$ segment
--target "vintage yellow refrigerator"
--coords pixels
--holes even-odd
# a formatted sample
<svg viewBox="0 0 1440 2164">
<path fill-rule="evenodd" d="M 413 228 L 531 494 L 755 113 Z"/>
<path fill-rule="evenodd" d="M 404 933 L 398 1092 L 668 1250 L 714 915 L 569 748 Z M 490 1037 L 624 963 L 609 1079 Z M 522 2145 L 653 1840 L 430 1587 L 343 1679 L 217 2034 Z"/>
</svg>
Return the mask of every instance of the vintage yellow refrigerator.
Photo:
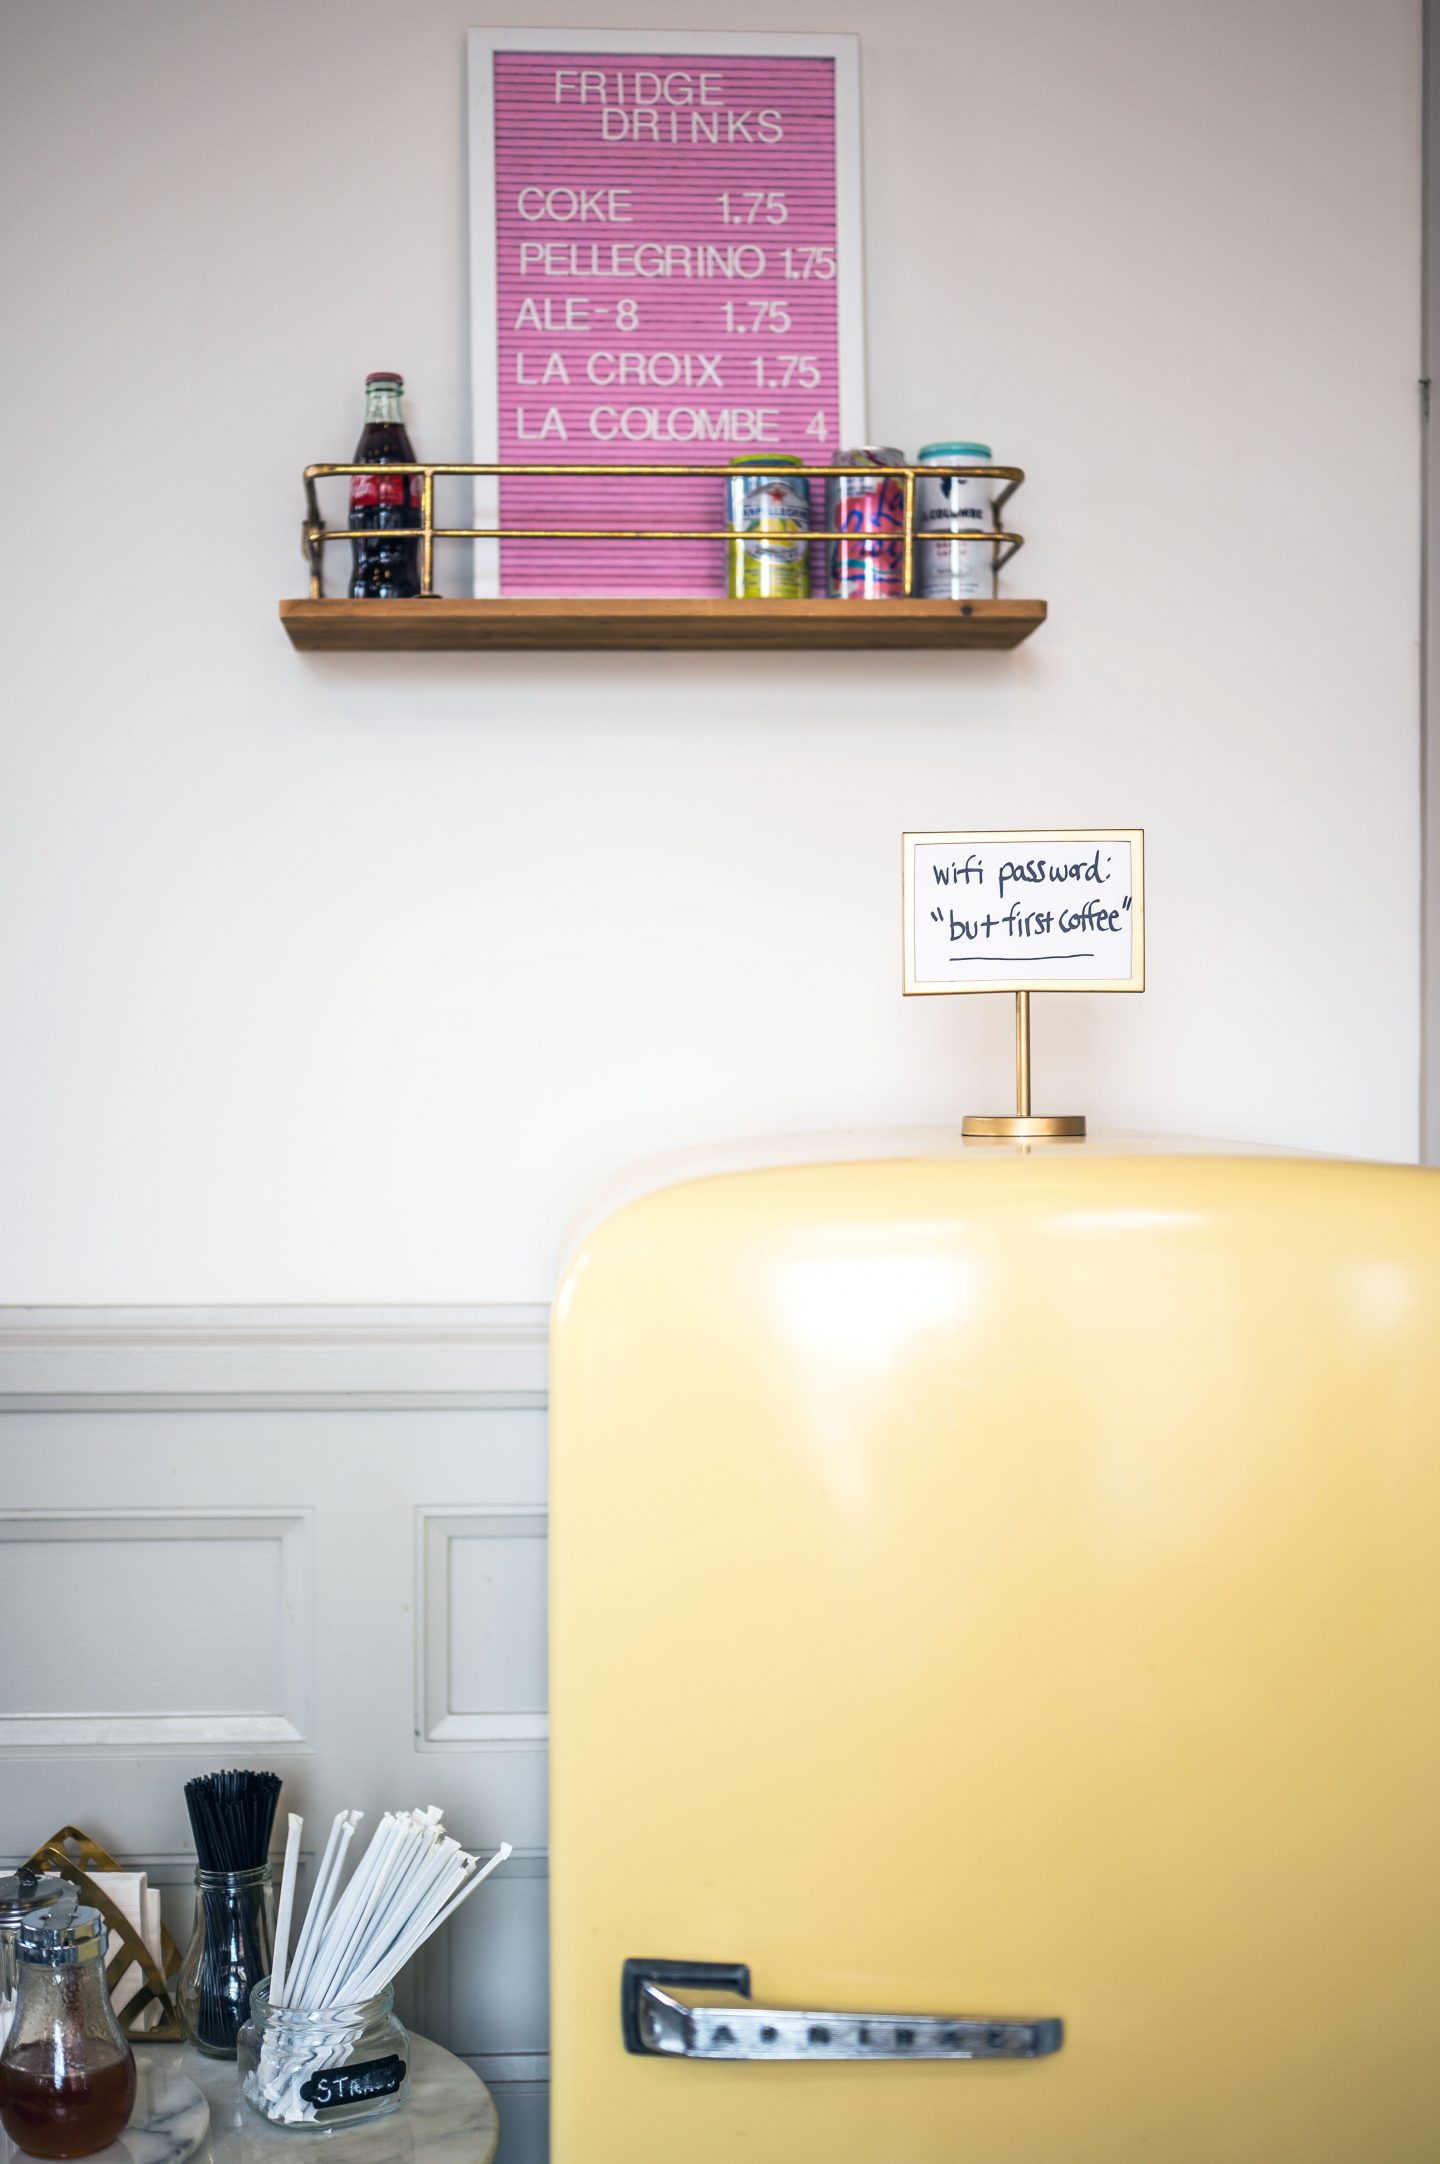
<svg viewBox="0 0 1440 2164">
<path fill-rule="evenodd" d="M 675 1180 L 616 1209 L 579 1241 L 557 1302 L 553 1359 L 553 2158 L 563 2164 L 1436 2164 L 1440 2136 L 1440 1181 L 1419 1169 L 1097 1145 L 880 1146 Z"/>
</svg>

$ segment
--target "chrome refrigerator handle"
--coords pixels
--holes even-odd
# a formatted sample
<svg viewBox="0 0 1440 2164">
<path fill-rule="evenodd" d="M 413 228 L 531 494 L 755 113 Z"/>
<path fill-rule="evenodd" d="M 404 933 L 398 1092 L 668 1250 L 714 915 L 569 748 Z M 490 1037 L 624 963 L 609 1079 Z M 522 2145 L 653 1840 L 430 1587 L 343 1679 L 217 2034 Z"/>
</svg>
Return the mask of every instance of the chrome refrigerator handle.
<svg viewBox="0 0 1440 2164">
<path fill-rule="evenodd" d="M 626 2051 L 635 2054 L 710 2060 L 968 2060 L 1039 2058 L 1061 2050 L 1064 2024 L 1056 2018 L 1026 2020 L 787 2010 L 688 2004 L 673 1995 L 677 1988 L 751 1997 L 748 1965 L 629 1958 L 622 1971 L 622 2029 Z"/>
</svg>

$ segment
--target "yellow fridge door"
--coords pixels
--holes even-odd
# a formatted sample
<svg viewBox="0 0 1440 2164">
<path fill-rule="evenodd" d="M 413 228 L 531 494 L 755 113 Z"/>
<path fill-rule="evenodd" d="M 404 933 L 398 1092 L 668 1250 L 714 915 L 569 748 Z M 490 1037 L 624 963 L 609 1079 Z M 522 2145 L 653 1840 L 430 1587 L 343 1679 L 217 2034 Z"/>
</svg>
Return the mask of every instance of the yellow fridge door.
<svg viewBox="0 0 1440 2164">
<path fill-rule="evenodd" d="M 1440 1184 L 1428 1172 L 1301 1160 L 1131 1154 L 1064 1146 L 763 1170 L 678 1184 L 624 1207 L 585 1239 L 562 1284 L 553 1345 L 553 2154 L 559 2164 L 1430 2164 L 1440 2157 L 1440 2054 L 1433 2045 L 1440 1935 Z M 679 1964 L 631 1987 L 631 2051 L 622 2033 L 622 1970 L 634 1961 Z"/>
</svg>

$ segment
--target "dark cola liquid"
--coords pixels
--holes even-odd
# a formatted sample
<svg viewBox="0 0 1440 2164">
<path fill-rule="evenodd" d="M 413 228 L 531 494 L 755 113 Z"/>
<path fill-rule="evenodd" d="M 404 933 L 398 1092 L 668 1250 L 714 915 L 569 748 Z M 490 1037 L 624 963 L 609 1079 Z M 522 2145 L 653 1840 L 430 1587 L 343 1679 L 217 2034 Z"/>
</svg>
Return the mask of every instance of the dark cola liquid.
<svg viewBox="0 0 1440 2164">
<path fill-rule="evenodd" d="M 361 475 L 351 478 L 350 527 L 375 532 L 376 539 L 352 542 L 353 563 L 350 598 L 411 598 L 420 595 L 419 542 L 385 539 L 387 531 L 420 524 L 420 477 Z M 403 422 L 377 421 L 365 424 L 354 454 L 356 462 L 414 462 L 414 453 Z"/>
<path fill-rule="evenodd" d="M 130 2121 L 136 2094 L 136 2070 L 132 2055 L 92 2068 L 57 2074 L 49 2042 L 19 2045 L 0 2067 L 0 2122 L 16 2146 L 36 2159 L 73 2159 L 90 2155 L 112 2142 Z"/>
</svg>

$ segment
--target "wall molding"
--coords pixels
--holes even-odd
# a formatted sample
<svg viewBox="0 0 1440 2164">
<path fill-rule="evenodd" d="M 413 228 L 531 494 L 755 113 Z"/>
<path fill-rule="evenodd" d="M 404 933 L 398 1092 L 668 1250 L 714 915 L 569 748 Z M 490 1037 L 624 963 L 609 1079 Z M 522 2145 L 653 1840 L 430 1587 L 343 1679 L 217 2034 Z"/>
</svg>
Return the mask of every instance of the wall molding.
<svg viewBox="0 0 1440 2164">
<path fill-rule="evenodd" d="M 103 1588 L 105 1549 L 121 1550 L 132 1544 L 273 1544 L 277 1551 L 278 1579 L 272 1616 L 250 1615 L 246 1626 L 252 1635 L 269 1622 L 274 1630 L 275 1669 L 268 1702 L 245 1711 L 192 1705 L 182 1710 L 153 1698 L 166 1658 L 185 1644 L 183 1625 L 167 1615 L 167 1586 L 163 1578 L 155 1586 L 154 1622 L 161 1632 L 160 1641 L 145 1655 L 146 1614 L 135 1612 L 124 1626 L 135 1638 L 134 1687 L 137 1704 L 101 1710 L 83 1696 L 92 1666 L 82 1656 L 74 1659 L 76 1704 L 0 1710 L 0 1757 L 14 1753 L 50 1757 L 116 1751 L 124 1753 L 308 1747 L 312 1641 L 313 1513 L 310 1509 L 259 1510 L 224 1507 L 182 1508 L 103 1507 L 0 1510 L 0 1583 L 15 1576 L 10 1551 L 23 1548 L 78 1549 Z M 82 1583 L 74 1557 L 46 1561 L 46 1576 L 59 1585 Z M 224 1557 L 217 1554 L 214 1569 L 224 1569 Z"/>
<path fill-rule="evenodd" d="M 544 2086 L 550 2079 L 550 2055 L 546 2053 L 533 2054 L 458 2054 L 490 2087 L 529 2084 Z"/>
<path fill-rule="evenodd" d="M 549 1529 L 546 1505 L 504 1504 L 440 1508 L 422 1505 L 416 1509 L 415 1582 L 416 1650 L 416 1746 L 417 1750 L 543 1745 L 549 1737 L 549 1720 L 544 1698 L 533 1708 L 502 1711 L 455 1708 L 452 1689 L 454 1544 L 460 1541 L 545 1540 Z"/>
<path fill-rule="evenodd" d="M 264 1402 L 312 1406 L 436 1404 L 539 1407 L 546 1403 L 549 1311 L 545 1305 L 179 1306 L 66 1308 L 0 1307 L 0 1406 L 18 1410 L 117 1403 L 210 1406 Z"/>
</svg>

